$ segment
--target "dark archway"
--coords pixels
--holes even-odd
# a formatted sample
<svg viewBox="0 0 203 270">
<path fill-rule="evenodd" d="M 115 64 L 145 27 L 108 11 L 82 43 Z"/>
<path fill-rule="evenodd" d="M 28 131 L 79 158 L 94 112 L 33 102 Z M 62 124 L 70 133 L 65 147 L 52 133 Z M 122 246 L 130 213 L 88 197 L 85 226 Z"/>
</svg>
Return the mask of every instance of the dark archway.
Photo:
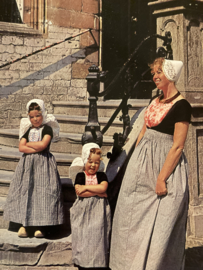
<svg viewBox="0 0 203 270">
<path fill-rule="evenodd" d="M 102 46 L 103 52 L 102 65 L 104 71 L 108 70 L 108 80 L 105 85 L 106 88 L 115 75 L 123 65 L 134 50 L 144 38 L 152 34 L 156 33 L 155 19 L 151 13 L 150 15 L 150 9 L 148 5 L 149 0 L 103 0 L 102 12 L 103 24 L 103 41 Z M 156 40 L 152 41 L 154 43 L 146 44 L 140 52 L 138 57 L 136 71 L 132 66 L 131 75 L 132 79 L 130 85 L 126 86 L 132 88 L 132 94 L 131 98 L 151 98 L 151 89 L 155 86 L 151 82 L 150 74 L 146 74 L 144 79 L 139 87 L 139 91 L 133 89 L 133 87 L 136 77 L 140 75 L 143 71 L 147 69 L 147 64 L 154 58 Z M 115 91 L 106 97 L 109 98 L 121 98 L 124 86 L 125 88 L 127 83 L 123 83 L 124 79 L 122 78 L 118 85 L 115 87 Z"/>
<path fill-rule="evenodd" d="M 17 5 L 16 0 L 1 0 L 0 3 L 0 21 L 6 22 L 17 23 L 22 23 L 22 21 L 19 10 Z"/>
</svg>

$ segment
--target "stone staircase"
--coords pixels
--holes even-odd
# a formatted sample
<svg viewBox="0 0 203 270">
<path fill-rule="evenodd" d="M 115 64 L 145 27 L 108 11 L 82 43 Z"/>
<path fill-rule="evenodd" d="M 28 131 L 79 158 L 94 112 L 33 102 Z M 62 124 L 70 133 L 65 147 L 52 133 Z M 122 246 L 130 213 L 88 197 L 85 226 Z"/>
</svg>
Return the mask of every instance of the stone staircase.
<svg viewBox="0 0 203 270">
<path fill-rule="evenodd" d="M 70 229 L 69 210 L 75 200 L 76 197 L 72 181 L 69 177 L 69 168 L 73 159 L 81 154 L 81 138 L 88 119 L 89 106 L 89 102 L 73 102 L 53 101 L 54 113 L 60 125 L 60 141 L 51 144 L 51 151 L 56 159 L 58 168 L 62 183 L 62 189 L 64 197 L 64 203 L 66 222 L 58 231 L 49 237 L 42 239 L 28 238 L 22 239 L 18 238 L 17 233 L 12 231 L 17 229 L 3 219 L 3 211 L 6 198 L 11 180 L 17 164 L 22 154 L 18 150 L 18 129 L 6 130 L 8 129 L 0 129 L 0 247 L 1 245 L 0 254 L 1 260 L 0 265 L 0 269 L 6 269 L 8 264 L 10 269 L 17 269 L 28 270 L 30 266 L 42 269 L 49 269 L 49 267 L 56 265 L 60 265 L 60 270 L 70 269 L 74 269 L 71 258 L 71 240 Z M 101 129 L 105 125 L 112 114 L 120 103 L 120 101 L 112 101 L 98 102 L 98 113 Z M 122 123 L 117 117 L 109 129 L 104 136 L 102 150 L 103 156 L 109 151 L 113 143 L 112 137 L 115 132 L 122 132 Z M 146 106 L 147 102 L 141 100 L 138 102 L 134 100 L 128 100 L 132 107 L 129 112 L 131 118 L 139 108 Z M 9 228 L 12 230 L 7 230 Z"/>
</svg>

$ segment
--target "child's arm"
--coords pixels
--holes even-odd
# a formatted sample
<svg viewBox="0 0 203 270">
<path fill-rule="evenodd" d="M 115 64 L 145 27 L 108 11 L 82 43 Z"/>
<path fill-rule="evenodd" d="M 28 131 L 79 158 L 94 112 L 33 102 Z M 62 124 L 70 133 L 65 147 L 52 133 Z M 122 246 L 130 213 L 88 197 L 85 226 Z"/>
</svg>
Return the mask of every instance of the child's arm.
<svg viewBox="0 0 203 270">
<path fill-rule="evenodd" d="M 24 153 L 29 154 L 36 153 L 37 151 L 33 148 L 26 145 L 27 144 L 27 140 L 24 138 L 23 137 L 20 141 L 19 146 L 19 151 Z"/>
<path fill-rule="evenodd" d="M 107 181 L 103 181 L 99 184 L 95 185 L 77 185 L 75 186 L 76 192 L 79 195 L 83 193 L 88 191 L 91 192 L 96 193 L 97 196 L 97 194 L 101 194 L 105 193 L 108 187 L 108 183 Z"/>
<path fill-rule="evenodd" d="M 34 142 L 30 142 L 26 143 L 26 146 L 30 147 L 36 150 L 36 152 L 40 152 L 44 150 L 49 144 L 51 140 L 51 136 L 47 134 L 43 137 L 42 141 Z"/>
<path fill-rule="evenodd" d="M 102 193 L 99 193 L 87 191 L 84 192 L 79 194 L 77 191 L 78 187 L 82 185 L 77 185 L 79 184 L 75 185 L 75 189 L 76 193 L 79 197 L 91 197 L 96 196 L 103 197 L 107 197 L 107 196 L 106 192 Z"/>
</svg>

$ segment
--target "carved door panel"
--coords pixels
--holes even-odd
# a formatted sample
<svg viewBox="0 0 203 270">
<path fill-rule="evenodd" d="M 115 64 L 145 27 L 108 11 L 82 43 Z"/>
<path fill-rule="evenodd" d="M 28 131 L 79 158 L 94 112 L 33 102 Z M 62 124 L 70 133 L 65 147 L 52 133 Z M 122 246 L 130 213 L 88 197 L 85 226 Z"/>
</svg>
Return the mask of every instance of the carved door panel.
<svg viewBox="0 0 203 270">
<path fill-rule="evenodd" d="M 43 33 L 47 32 L 46 31 L 46 26 L 45 24 L 46 18 L 47 0 L 24 0 L 24 15 L 23 13 L 24 19 L 24 23 L 25 23 L 31 27 L 38 30 Z M 67 1 L 69 0 L 65 0 Z"/>
</svg>

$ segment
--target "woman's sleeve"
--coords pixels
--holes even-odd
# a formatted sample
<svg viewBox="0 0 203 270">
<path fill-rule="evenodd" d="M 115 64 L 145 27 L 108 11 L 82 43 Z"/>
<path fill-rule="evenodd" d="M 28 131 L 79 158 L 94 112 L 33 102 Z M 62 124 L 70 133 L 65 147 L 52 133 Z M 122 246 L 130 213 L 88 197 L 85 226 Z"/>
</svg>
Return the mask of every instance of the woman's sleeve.
<svg viewBox="0 0 203 270">
<path fill-rule="evenodd" d="M 181 99 L 179 103 L 178 101 L 176 108 L 175 109 L 175 123 L 180 122 L 189 122 L 190 124 L 191 116 L 192 108 L 188 101 L 184 99 L 182 101 Z"/>
<path fill-rule="evenodd" d="M 46 135 L 50 135 L 52 139 L 53 137 L 53 131 L 51 127 L 47 125 L 45 125 L 43 130 L 42 133 L 42 138 Z"/>
<path fill-rule="evenodd" d="M 85 174 L 82 172 L 81 172 L 77 174 L 76 177 L 74 185 L 78 185 L 77 184 L 81 185 L 85 185 Z"/>
</svg>

